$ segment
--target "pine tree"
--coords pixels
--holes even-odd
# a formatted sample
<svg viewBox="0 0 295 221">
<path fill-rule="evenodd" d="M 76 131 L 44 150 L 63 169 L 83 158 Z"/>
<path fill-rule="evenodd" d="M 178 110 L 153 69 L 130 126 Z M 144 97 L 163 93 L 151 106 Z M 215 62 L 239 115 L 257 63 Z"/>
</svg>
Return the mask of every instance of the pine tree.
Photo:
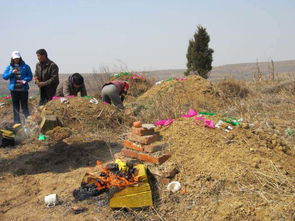
<svg viewBox="0 0 295 221">
<path fill-rule="evenodd" d="M 212 63 L 213 59 L 212 55 L 214 51 L 213 49 L 209 48 L 210 37 L 207 32 L 206 29 L 201 26 L 197 26 L 197 31 L 194 35 L 194 39 L 190 40 L 189 43 L 187 54 L 187 70 L 185 73 L 186 75 L 190 73 L 195 73 L 203 77 L 204 78 L 208 78 L 209 76 L 209 72 L 211 71 L 212 67 Z"/>
</svg>

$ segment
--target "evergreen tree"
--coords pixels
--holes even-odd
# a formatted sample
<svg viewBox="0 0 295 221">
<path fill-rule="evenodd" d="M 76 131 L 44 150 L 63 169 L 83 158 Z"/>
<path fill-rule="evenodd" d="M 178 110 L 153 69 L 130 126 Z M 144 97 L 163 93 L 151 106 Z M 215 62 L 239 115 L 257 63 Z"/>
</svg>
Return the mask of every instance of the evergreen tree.
<svg viewBox="0 0 295 221">
<path fill-rule="evenodd" d="M 201 26 L 197 26 L 197 31 L 194 35 L 194 39 L 190 40 L 189 43 L 187 54 L 187 70 L 185 73 L 186 75 L 192 73 L 197 74 L 203 77 L 204 78 L 208 78 L 209 76 L 209 72 L 211 71 L 212 67 L 212 63 L 213 59 L 212 55 L 214 51 L 213 49 L 209 48 L 210 37 L 207 32 L 206 29 Z"/>
<path fill-rule="evenodd" d="M 192 70 L 193 69 L 192 66 L 193 62 L 192 60 L 193 56 L 193 52 L 194 40 L 189 40 L 189 45 L 187 51 L 186 58 L 187 56 L 187 71 L 183 74 L 188 75 L 189 75 L 189 74 Z"/>
</svg>

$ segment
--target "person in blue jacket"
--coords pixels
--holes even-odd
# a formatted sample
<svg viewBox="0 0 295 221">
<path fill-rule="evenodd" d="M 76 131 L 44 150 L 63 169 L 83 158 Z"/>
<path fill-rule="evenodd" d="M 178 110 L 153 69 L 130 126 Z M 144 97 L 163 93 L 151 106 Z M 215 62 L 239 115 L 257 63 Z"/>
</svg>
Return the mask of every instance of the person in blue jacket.
<svg viewBox="0 0 295 221">
<path fill-rule="evenodd" d="M 14 121 L 14 123 L 21 123 L 19 111 L 20 111 L 20 106 L 21 106 L 23 114 L 24 114 L 25 118 L 29 116 L 28 99 L 28 93 L 29 87 L 28 82 L 32 80 L 32 72 L 30 67 L 23 61 L 21 56 L 19 52 L 17 51 L 13 51 L 12 53 L 10 65 L 6 68 L 2 76 L 4 80 L 10 80 L 9 87 L 10 93 L 11 91 L 11 96 L 13 105 Z"/>
</svg>

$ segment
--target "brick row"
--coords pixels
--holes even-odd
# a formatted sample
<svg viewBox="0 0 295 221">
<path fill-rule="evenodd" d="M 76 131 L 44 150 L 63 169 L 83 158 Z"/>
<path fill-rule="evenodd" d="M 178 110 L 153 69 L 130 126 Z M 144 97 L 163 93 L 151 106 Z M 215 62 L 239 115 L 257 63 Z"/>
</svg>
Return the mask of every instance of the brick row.
<svg viewBox="0 0 295 221">
<path fill-rule="evenodd" d="M 135 158 L 146 162 L 157 164 L 161 164 L 168 160 L 170 158 L 171 154 L 167 153 L 162 153 L 164 154 L 157 156 L 159 155 L 155 155 L 144 153 L 138 152 L 125 148 L 124 147 L 121 151 L 121 155 L 127 157 Z"/>
<path fill-rule="evenodd" d="M 132 142 L 128 140 L 124 140 L 124 144 L 123 142 L 124 147 L 138 151 L 150 153 L 152 153 L 163 150 L 167 145 L 167 143 L 160 142 L 152 144 L 147 145 L 143 145 Z"/>
</svg>

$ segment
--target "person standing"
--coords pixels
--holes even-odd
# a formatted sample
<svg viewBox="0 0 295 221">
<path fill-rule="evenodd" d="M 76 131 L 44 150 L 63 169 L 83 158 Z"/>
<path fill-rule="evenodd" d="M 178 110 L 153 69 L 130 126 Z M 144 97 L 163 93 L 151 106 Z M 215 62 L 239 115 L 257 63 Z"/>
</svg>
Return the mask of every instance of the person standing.
<svg viewBox="0 0 295 221">
<path fill-rule="evenodd" d="M 56 95 L 61 97 L 70 96 L 77 96 L 79 92 L 81 97 L 87 96 L 87 91 L 85 85 L 83 76 L 78 73 L 73 73 L 75 74 L 70 75 L 67 80 L 64 81 L 58 86 L 57 93 Z"/>
<path fill-rule="evenodd" d="M 19 111 L 20 113 L 20 106 L 21 106 L 23 114 L 26 119 L 29 115 L 28 100 L 28 92 L 29 88 L 28 81 L 29 83 L 32 79 L 32 72 L 30 67 L 23 60 L 19 52 L 17 51 L 13 51 L 12 54 L 10 63 L 5 70 L 2 76 L 4 80 L 10 80 L 9 87 L 9 88 L 11 95 L 13 105 L 14 123 L 21 123 L 20 116 Z"/>
<path fill-rule="evenodd" d="M 59 69 L 57 65 L 52 61 L 49 59 L 47 53 L 45 49 L 40 49 L 36 51 L 37 57 L 39 61 L 36 65 L 35 74 L 34 76 L 35 84 L 37 84 L 39 88 L 40 94 L 40 100 L 39 105 L 43 105 L 47 103 L 48 101 L 52 100 L 52 97 L 55 96 L 57 87 L 59 83 Z"/>
<path fill-rule="evenodd" d="M 113 103 L 116 107 L 120 109 L 124 109 L 123 102 L 128 91 L 129 87 L 129 85 L 127 81 L 114 80 L 116 81 L 111 81 L 104 84 L 101 92 L 102 98 L 103 101 L 110 104 Z"/>
</svg>

